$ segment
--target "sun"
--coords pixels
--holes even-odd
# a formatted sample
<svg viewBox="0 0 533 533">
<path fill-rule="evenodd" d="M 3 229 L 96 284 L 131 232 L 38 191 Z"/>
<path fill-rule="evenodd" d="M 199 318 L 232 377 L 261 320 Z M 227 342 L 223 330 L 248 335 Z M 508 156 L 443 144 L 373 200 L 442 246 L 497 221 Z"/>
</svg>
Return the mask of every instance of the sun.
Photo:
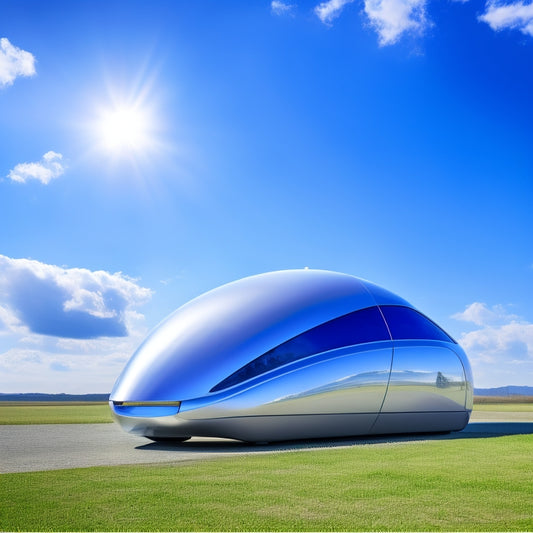
<svg viewBox="0 0 533 533">
<path fill-rule="evenodd" d="M 97 124 L 97 135 L 102 148 L 114 154 L 141 152 L 149 148 L 152 141 L 152 131 L 153 127 L 151 119 L 147 111 L 142 109 L 137 106 L 118 105 L 101 111 Z"/>
<path fill-rule="evenodd" d="M 119 83 L 106 79 L 101 91 L 94 91 L 85 120 L 80 122 L 86 139 L 85 152 L 86 157 L 95 162 L 101 161 L 116 177 L 122 169 L 134 170 L 140 176 L 148 169 L 153 170 L 174 148 L 168 141 L 168 124 L 163 111 L 163 102 L 160 95 L 154 91 L 152 77 L 148 76 L 145 81 L 132 82 L 130 88 L 125 88 Z"/>
</svg>

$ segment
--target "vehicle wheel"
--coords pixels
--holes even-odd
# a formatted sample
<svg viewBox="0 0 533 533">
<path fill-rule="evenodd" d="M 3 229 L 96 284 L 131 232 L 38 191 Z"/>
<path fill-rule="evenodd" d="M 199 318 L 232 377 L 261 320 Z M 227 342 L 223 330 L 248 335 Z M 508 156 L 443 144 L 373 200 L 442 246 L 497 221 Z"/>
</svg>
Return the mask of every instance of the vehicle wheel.
<svg viewBox="0 0 533 533">
<path fill-rule="evenodd" d="M 188 440 L 192 437 L 145 437 L 148 438 L 148 439 L 158 443 L 165 444 L 170 444 L 168 445 L 177 444 Z"/>
</svg>

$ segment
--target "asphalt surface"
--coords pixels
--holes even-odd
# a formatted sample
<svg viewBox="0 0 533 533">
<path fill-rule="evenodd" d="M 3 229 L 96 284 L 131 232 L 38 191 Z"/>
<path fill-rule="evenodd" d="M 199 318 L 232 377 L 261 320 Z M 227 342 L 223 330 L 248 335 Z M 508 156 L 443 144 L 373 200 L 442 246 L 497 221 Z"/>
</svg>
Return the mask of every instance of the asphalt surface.
<svg viewBox="0 0 533 533">
<path fill-rule="evenodd" d="M 349 447 L 363 445 L 385 445 L 441 439 L 493 438 L 506 435 L 525 434 L 533 435 L 533 417 L 531 412 L 515 418 L 521 413 L 474 413 L 473 419 L 463 431 L 444 435 L 437 434 L 310 440 L 254 445 L 226 439 L 198 438 L 173 446 L 154 443 L 144 438 L 126 434 L 115 424 L 0 425 L 0 473 L 37 471 L 102 466 L 155 463 L 176 463 L 243 454 L 272 453 L 293 450 L 307 450 L 321 448 Z"/>
</svg>

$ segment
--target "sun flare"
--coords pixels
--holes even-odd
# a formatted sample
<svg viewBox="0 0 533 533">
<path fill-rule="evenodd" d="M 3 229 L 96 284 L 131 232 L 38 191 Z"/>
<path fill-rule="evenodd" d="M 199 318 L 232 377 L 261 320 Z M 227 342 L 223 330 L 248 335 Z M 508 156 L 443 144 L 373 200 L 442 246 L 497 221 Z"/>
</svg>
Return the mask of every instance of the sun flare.
<svg viewBox="0 0 533 533">
<path fill-rule="evenodd" d="M 98 133 L 103 147 L 107 150 L 114 153 L 129 151 L 139 151 L 147 148 L 150 143 L 150 134 L 151 124 L 146 112 L 134 107 L 118 106 L 102 113 L 98 123 Z"/>
</svg>

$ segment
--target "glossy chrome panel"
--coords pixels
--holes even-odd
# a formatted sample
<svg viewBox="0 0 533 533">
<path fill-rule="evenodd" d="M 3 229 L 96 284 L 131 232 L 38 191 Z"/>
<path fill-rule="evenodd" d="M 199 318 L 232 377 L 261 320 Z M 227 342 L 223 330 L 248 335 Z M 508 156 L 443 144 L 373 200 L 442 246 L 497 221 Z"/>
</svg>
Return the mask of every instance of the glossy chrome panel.
<svg viewBox="0 0 533 533">
<path fill-rule="evenodd" d="M 123 413 L 110 402 L 111 411 L 114 419 L 122 428 L 126 432 L 136 435 L 149 437 L 156 436 L 174 437 L 183 436 L 192 436 L 183 431 L 183 424 L 176 413 L 159 416 L 150 416 L 150 414 L 143 416 Z"/>
<path fill-rule="evenodd" d="M 460 360 L 463 367 L 465 378 L 466 386 L 465 409 L 470 413 L 473 408 L 473 401 L 474 385 L 473 376 L 471 368 L 470 363 L 464 351 L 459 344 L 455 344 L 449 346 L 456 354 Z"/>
<path fill-rule="evenodd" d="M 458 431 L 464 429 L 468 422 L 470 413 L 464 410 L 448 412 L 443 411 L 437 412 L 384 413 L 380 414 L 370 433 L 375 434 L 425 433 Z"/>
<path fill-rule="evenodd" d="M 196 420 L 185 420 L 179 415 L 173 417 L 149 418 L 144 419 L 123 417 L 114 417 L 124 430 L 135 435 L 150 437 L 180 438 L 195 436 L 228 438 L 254 442 L 264 441 L 268 442 L 283 440 L 351 436 L 368 434 L 376 419 L 376 414 L 331 414 L 319 415 L 289 415 L 234 417 Z"/>
<path fill-rule="evenodd" d="M 467 384 L 463 367 L 457 354 L 443 343 L 436 341 L 395 341 L 393 363 L 389 386 L 386 398 L 381 412 L 388 413 L 459 411 L 464 411 L 467 391 Z"/>
<path fill-rule="evenodd" d="M 265 375 L 262 381 L 235 394 L 228 391 L 229 397 L 198 408 L 198 402 L 193 402 L 194 409 L 190 409 L 187 400 L 182 403 L 180 415 L 184 418 L 190 419 L 266 415 L 307 415 L 333 413 L 378 413 L 384 398 L 390 370 L 392 351 L 390 342 L 379 342 L 352 349 L 337 350 L 288 365 L 283 373 L 269 377 Z"/>
<path fill-rule="evenodd" d="M 282 371 L 274 372 L 272 378 L 257 383 L 236 393 L 226 392 L 227 398 L 209 404 L 208 398 L 182 402 L 179 415 L 174 417 L 148 418 L 143 420 L 122 416 L 115 406 L 115 417 L 126 431 L 149 436 L 183 437 L 192 435 L 211 436 L 220 436 L 245 440 L 281 440 L 310 437 L 360 435 L 367 433 L 371 430 L 383 401 L 389 377 L 392 353 L 391 341 L 370 344 L 363 347 L 337 350 L 289 365 Z"/>
</svg>

